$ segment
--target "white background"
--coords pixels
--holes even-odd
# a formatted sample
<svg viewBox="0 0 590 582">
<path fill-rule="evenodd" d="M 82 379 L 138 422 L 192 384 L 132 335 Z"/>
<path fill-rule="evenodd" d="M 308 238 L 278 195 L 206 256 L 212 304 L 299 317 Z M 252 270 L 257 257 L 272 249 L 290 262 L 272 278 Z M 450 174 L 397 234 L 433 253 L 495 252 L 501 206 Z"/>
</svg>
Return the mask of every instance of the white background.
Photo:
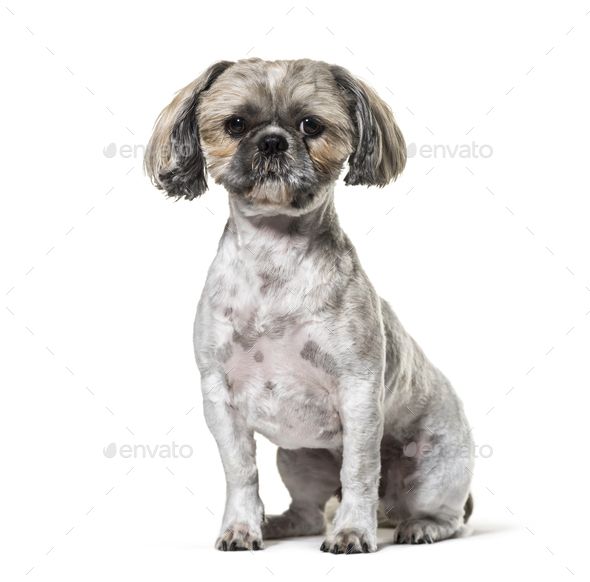
<svg viewBox="0 0 590 582">
<path fill-rule="evenodd" d="M 425 580 L 429 575 L 464 580 L 526 577 L 553 580 L 587 577 L 587 436 L 590 329 L 590 277 L 588 212 L 590 1 L 462 2 L 192 2 L 39 2 L 13 0 L 0 8 L 2 165 L 0 310 L 2 476 L 1 480 L 2 580 L 190 580 L 239 575 L 241 579 L 392 578 Z M 215 444 L 204 423 L 191 339 L 195 307 L 227 213 L 227 196 L 217 185 L 193 203 L 168 201 L 142 175 L 141 154 L 156 115 L 178 90 L 214 61 L 249 57 L 321 59 L 344 65 L 374 86 L 393 108 L 408 143 L 416 146 L 401 179 L 382 190 L 336 187 L 339 215 L 375 285 L 434 362 L 451 378 L 466 406 L 479 451 L 473 488 L 476 506 L 470 536 L 429 546 L 404 547 L 385 544 L 392 532 L 382 531 L 382 550 L 373 555 L 335 556 L 319 553 L 320 537 L 270 543 L 265 551 L 224 554 L 213 549 L 223 507 L 224 482 Z M 259 438 L 261 492 L 268 514 L 283 511 L 289 500 L 274 467 L 274 446 Z M 188 459 L 104 457 L 103 448 L 111 444 L 190 445 L 195 453 Z M 455 148 L 464 145 L 471 154 L 461 158 Z"/>
</svg>

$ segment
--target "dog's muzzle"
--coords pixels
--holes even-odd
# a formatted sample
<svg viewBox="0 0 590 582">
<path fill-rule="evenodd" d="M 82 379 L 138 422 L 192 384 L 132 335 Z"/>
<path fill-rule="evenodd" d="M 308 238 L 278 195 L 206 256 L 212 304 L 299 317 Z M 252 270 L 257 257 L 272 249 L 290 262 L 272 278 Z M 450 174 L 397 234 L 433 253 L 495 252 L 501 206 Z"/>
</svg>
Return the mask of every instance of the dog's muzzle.
<svg viewBox="0 0 590 582">
<path fill-rule="evenodd" d="M 266 134 L 258 142 L 257 146 L 259 151 L 265 156 L 278 155 L 287 150 L 289 146 L 287 139 L 283 136 L 279 134 Z"/>
<path fill-rule="evenodd" d="M 252 170 L 255 175 L 257 180 L 264 180 L 268 179 L 273 180 L 284 178 L 289 174 L 289 163 L 293 161 L 288 141 L 285 136 L 276 132 L 265 134 L 259 138 L 256 144 L 256 150 L 253 155 L 252 162 Z"/>
</svg>

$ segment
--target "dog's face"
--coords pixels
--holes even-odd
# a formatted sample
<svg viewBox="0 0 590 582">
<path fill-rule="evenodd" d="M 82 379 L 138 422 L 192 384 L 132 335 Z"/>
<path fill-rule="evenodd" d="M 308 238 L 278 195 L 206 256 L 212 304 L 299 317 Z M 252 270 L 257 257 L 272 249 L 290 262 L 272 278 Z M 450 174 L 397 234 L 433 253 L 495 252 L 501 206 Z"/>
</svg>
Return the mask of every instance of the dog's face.
<svg viewBox="0 0 590 582">
<path fill-rule="evenodd" d="M 304 212 L 338 175 L 347 159 L 350 167 L 345 179 L 346 184 L 385 185 L 400 173 L 405 163 L 405 144 L 388 106 L 368 87 L 340 67 L 309 60 L 285 61 L 268 61 L 250 59 L 234 63 L 221 62 L 214 65 L 188 86 L 181 90 L 169 106 L 160 115 L 146 153 L 145 165 L 155 184 L 172 196 L 193 198 L 206 191 L 206 171 L 230 192 L 254 208 Z"/>
<path fill-rule="evenodd" d="M 354 130 L 347 105 L 328 66 L 309 61 L 272 62 L 258 61 L 237 62 L 221 74 L 209 91 L 203 95 L 198 107 L 197 116 L 202 146 L 210 174 L 230 192 L 240 195 L 257 204 L 277 206 L 290 205 L 300 209 L 326 184 L 336 179 L 343 163 L 351 153 Z"/>
</svg>

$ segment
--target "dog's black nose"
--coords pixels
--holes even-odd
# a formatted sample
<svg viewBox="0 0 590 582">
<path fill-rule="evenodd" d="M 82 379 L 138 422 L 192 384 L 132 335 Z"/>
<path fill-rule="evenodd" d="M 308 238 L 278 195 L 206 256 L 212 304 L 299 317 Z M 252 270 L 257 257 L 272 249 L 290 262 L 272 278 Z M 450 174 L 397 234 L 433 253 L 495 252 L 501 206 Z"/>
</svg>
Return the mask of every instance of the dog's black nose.
<svg viewBox="0 0 590 582">
<path fill-rule="evenodd" d="M 286 151 L 288 148 L 288 143 L 285 137 L 279 134 L 268 134 L 263 137 L 258 143 L 258 148 L 263 154 L 270 155 L 275 154 Z"/>
</svg>

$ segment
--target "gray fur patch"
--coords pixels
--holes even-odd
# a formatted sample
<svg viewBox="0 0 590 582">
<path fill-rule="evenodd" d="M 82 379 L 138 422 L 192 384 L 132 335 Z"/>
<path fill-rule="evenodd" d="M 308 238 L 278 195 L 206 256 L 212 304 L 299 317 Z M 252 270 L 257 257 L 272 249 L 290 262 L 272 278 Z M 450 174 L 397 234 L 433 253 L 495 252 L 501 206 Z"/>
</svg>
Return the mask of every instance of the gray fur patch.
<svg viewBox="0 0 590 582">
<path fill-rule="evenodd" d="M 261 333 L 256 329 L 255 322 L 256 314 L 253 314 L 248 320 L 244 329 L 240 332 L 235 328 L 231 339 L 246 351 L 250 351 L 254 346 Z"/>
<path fill-rule="evenodd" d="M 271 339 L 279 339 L 283 337 L 288 326 L 291 325 L 297 321 L 295 315 L 291 314 L 280 315 L 274 318 L 269 325 L 266 321 L 262 330 L 257 322 L 257 311 L 248 320 L 244 327 L 240 332 L 235 328 L 232 337 L 233 341 L 241 346 L 245 351 L 249 352 L 254 347 L 256 343 L 263 335 Z"/>
<path fill-rule="evenodd" d="M 250 351 L 253 347 L 257 338 L 257 336 L 253 338 L 251 336 L 239 333 L 236 329 L 232 335 L 232 340 L 236 343 L 240 345 L 245 351 Z"/>
<path fill-rule="evenodd" d="M 223 363 L 229 360 L 233 353 L 233 347 L 230 342 L 226 342 L 221 346 L 217 348 L 216 352 L 216 356 L 217 360 Z"/>
<path fill-rule="evenodd" d="M 336 361 L 331 355 L 323 351 L 315 341 L 310 340 L 306 342 L 299 355 L 305 360 L 310 362 L 314 367 L 323 369 L 328 374 L 336 377 L 340 377 L 340 371 L 338 370 Z"/>
<path fill-rule="evenodd" d="M 259 272 L 258 275 L 262 281 L 262 284 L 260 288 L 261 293 L 265 295 L 275 289 L 279 290 L 287 284 L 287 279 L 281 275 L 283 270 L 279 267 L 269 266 Z"/>
<path fill-rule="evenodd" d="M 332 430 L 322 429 L 318 435 L 320 439 L 330 441 L 340 434 L 341 430 Z"/>
<path fill-rule="evenodd" d="M 263 353 L 259 350 L 255 352 L 254 356 L 254 360 L 259 363 L 263 361 L 264 360 L 264 356 Z"/>
</svg>

